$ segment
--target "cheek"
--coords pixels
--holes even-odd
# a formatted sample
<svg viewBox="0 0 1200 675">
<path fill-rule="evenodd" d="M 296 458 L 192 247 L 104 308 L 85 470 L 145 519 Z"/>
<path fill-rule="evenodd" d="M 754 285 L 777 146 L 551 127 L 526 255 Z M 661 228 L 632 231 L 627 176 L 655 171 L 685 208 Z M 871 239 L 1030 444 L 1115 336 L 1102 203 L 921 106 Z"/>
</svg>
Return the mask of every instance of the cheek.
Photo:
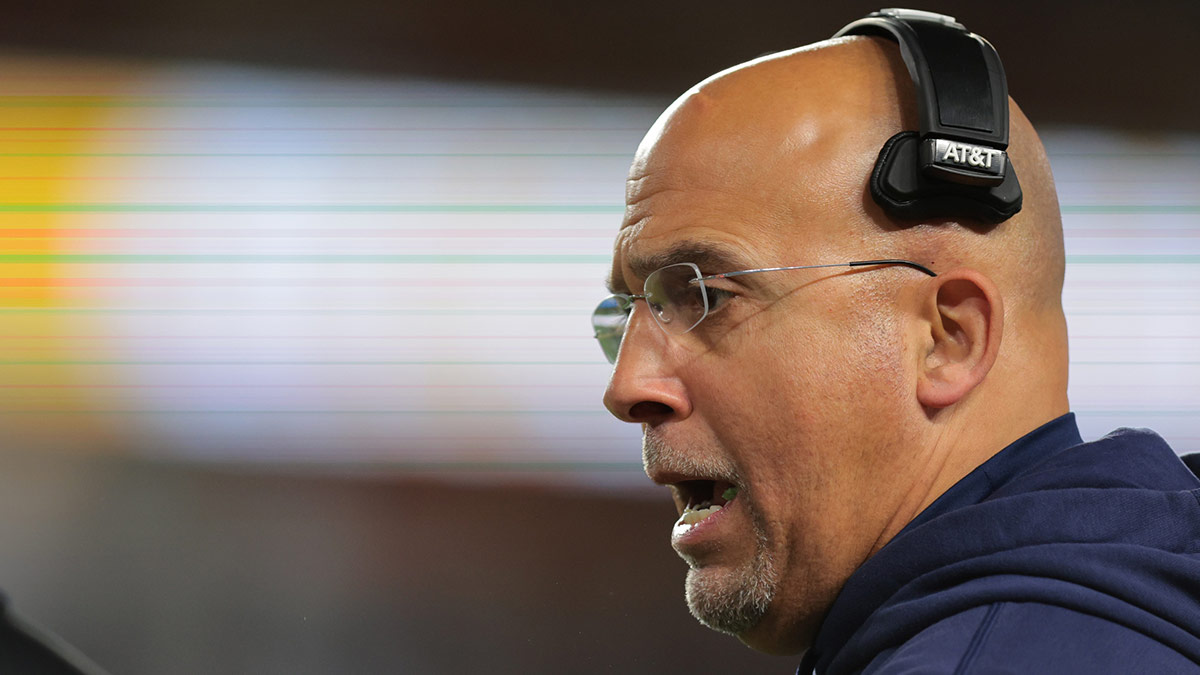
<svg viewBox="0 0 1200 675">
<path fill-rule="evenodd" d="M 800 423 L 823 426 L 833 424 L 844 431 L 844 422 L 850 422 L 853 415 L 879 403 L 878 399 L 895 396 L 901 388 L 902 343 L 893 327 L 884 322 L 869 319 L 857 322 L 835 321 L 814 323 L 788 330 L 783 330 L 754 355 L 757 363 L 747 366 L 761 372 L 759 390 L 774 393 Z"/>
<path fill-rule="evenodd" d="M 751 441 L 765 463 L 777 465 L 803 464 L 811 480 L 838 480 L 834 477 L 852 467 L 840 466 L 850 459 L 870 454 L 881 438 L 894 430 L 904 410 L 905 379 L 903 342 L 894 321 L 885 316 L 863 317 L 843 310 L 844 316 L 777 327 L 768 334 L 759 334 L 752 340 L 740 340 L 736 352 L 721 359 L 720 368 L 707 369 L 705 379 L 696 381 L 692 393 L 698 408 L 712 414 L 713 431 L 730 447 L 744 447 Z"/>
<path fill-rule="evenodd" d="M 843 359 L 823 357 L 830 352 L 828 340 L 805 329 L 756 336 L 754 340 L 740 340 L 735 354 L 707 362 L 703 374 L 689 380 L 689 390 L 697 410 L 722 446 L 730 451 L 743 474 L 762 490 L 769 485 L 792 494 L 812 492 L 813 482 L 825 482 L 828 473 L 826 464 L 832 439 L 844 422 L 840 413 L 853 397 L 838 393 L 849 388 L 855 370 Z"/>
</svg>

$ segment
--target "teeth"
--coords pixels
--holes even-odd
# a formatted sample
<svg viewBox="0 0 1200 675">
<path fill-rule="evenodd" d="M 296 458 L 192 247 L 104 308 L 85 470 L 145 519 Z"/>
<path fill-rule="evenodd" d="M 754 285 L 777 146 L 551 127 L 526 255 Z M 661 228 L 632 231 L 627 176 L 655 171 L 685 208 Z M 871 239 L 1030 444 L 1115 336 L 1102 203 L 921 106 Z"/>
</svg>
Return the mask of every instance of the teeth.
<svg viewBox="0 0 1200 675">
<path fill-rule="evenodd" d="M 686 525 L 693 525 L 705 519 L 714 514 L 722 508 L 720 505 L 709 505 L 711 506 L 696 508 L 694 509 L 690 507 L 685 510 L 681 518 L 682 523 Z"/>
<path fill-rule="evenodd" d="M 724 484 L 728 486 L 723 490 L 719 498 L 725 502 L 721 504 L 713 504 L 713 499 L 707 499 L 687 505 L 673 527 L 673 536 L 682 536 L 694 526 L 712 516 L 733 501 L 738 496 L 739 488 L 729 483 Z M 718 484 L 716 488 L 722 487 Z"/>
</svg>

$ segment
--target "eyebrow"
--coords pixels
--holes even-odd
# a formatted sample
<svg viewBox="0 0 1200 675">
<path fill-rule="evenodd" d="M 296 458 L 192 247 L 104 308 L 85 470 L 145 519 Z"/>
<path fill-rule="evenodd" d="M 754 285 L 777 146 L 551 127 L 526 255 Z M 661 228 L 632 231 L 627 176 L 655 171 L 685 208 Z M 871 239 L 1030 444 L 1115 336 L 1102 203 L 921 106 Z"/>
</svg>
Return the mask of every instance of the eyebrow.
<svg viewBox="0 0 1200 675">
<path fill-rule="evenodd" d="M 644 279 L 655 270 L 677 263 L 688 262 L 696 264 L 706 274 L 736 271 L 748 268 L 752 266 L 737 250 L 724 245 L 700 241 L 686 240 L 677 243 L 666 249 L 649 255 L 630 255 L 626 262 L 636 278 Z M 610 274 L 607 283 L 610 292 L 616 292 L 616 285 L 621 286 L 621 291 L 629 291 L 624 283 L 619 283 Z"/>
</svg>

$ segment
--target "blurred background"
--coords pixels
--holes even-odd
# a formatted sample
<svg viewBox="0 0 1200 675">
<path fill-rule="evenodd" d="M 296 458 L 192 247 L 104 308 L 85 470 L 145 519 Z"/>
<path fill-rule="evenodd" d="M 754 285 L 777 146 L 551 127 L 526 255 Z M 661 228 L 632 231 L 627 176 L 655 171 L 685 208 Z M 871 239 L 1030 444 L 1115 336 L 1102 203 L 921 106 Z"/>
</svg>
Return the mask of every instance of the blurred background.
<svg viewBox="0 0 1200 675">
<path fill-rule="evenodd" d="M 59 633 L 113 673 L 575 673 L 792 672 L 798 659 L 761 656 L 694 624 L 682 602 L 683 565 L 667 545 L 675 508 L 640 472 L 639 432 L 610 418 L 599 403 L 609 370 L 590 334 L 589 313 L 600 298 L 632 151 L 661 109 L 696 80 L 748 58 L 824 38 L 878 4 L 859 2 L 500 3 L 471 0 L 377 2 L 69 0 L 9 7 L 0 29 L 0 546 L 0 587 L 21 614 Z M 929 2 L 990 39 L 1004 59 L 1012 93 L 1042 132 L 1057 176 L 1066 230 L 1073 403 L 1086 439 L 1123 425 L 1155 427 L 1182 453 L 1200 451 L 1200 101 L 1195 72 L 1200 3 L 1184 2 L 1017 2 Z"/>
</svg>

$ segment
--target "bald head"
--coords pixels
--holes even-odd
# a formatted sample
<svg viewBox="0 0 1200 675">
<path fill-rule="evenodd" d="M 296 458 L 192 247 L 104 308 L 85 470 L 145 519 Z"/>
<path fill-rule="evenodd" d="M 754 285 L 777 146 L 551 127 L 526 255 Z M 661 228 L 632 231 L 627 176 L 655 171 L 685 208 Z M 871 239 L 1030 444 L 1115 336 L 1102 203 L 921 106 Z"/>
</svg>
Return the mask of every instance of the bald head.
<svg viewBox="0 0 1200 675">
<path fill-rule="evenodd" d="M 827 43 L 760 59 L 716 75 L 696 86 L 669 108 L 645 137 L 631 169 L 628 196 L 632 206 L 643 196 L 679 179 L 711 183 L 713 187 L 746 193 L 767 200 L 782 212 L 801 204 L 848 216 L 860 224 L 868 218 L 863 189 L 876 153 L 891 134 L 915 123 L 915 114 L 904 115 L 911 92 L 897 54 L 871 39 L 853 39 Z"/>
<path fill-rule="evenodd" d="M 995 227 L 967 220 L 895 221 L 873 200 L 867 183 L 880 149 L 896 132 L 918 129 L 914 89 L 896 44 L 877 37 L 838 38 L 758 59 L 714 75 L 687 92 L 662 115 L 640 145 L 628 179 L 626 228 L 640 234 L 647 200 L 670 201 L 673 194 L 694 196 L 695 191 L 736 194 L 755 200 L 762 207 L 751 214 L 719 214 L 738 219 L 753 247 L 771 252 L 764 266 L 867 257 L 909 258 L 939 271 L 966 266 L 986 274 L 1000 289 L 1011 331 L 996 374 L 1043 379 L 1055 401 L 1066 400 L 1066 330 L 1061 305 L 1064 264 L 1061 218 L 1050 167 L 1042 143 L 1021 109 L 1010 100 L 1010 160 L 1024 192 L 1023 210 Z M 794 249 L 795 233 L 819 231 L 819 251 Z"/>
<path fill-rule="evenodd" d="M 870 197 L 867 181 L 881 146 L 895 133 L 918 128 L 913 86 L 895 44 L 879 38 L 856 37 L 837 39 L 762 58 L 724 71 L 699 84 L 674 103 L 645 137 L 630 172 L 629 202 L 657 189 L 661 178 L 703 180 L 771 200 L 782 211 L 796 204 L 817 205 L 838 216 L 837 231 L 842 237 L 865 237 L 889 242 L 897 253 L 945 254 L 951 263 L 986 263 L 990 273 L 1020 268 L 1020 277 L 1008 290 L 1054 305 L 1061 293 L 1062 261 L 1061 220 L 1049 164 L 1038 136 L 1016 103 L 1010 103 L 1011 128 L 1009 154 L 1024 190 L 1024 210 L 998 227 L 985 227 L 969 221 L 898 222 L 891 219 Z M 670 177 L 657 170 L 669 167 Z M 787 222 L 773 225 L 786 231 Z"/>
</svg>

